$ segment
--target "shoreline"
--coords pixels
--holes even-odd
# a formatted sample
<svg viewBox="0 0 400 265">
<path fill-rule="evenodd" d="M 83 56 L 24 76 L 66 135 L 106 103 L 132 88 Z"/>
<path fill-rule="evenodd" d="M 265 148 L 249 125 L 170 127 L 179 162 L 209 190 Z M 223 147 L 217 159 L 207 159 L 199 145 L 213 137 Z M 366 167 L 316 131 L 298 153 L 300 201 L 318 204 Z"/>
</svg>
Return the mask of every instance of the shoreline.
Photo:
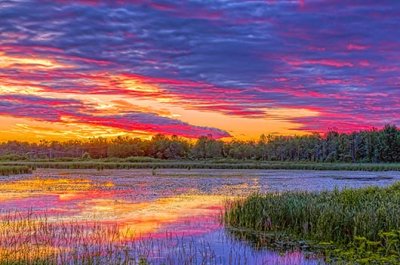
<svg viewBox="0 0 400 265">
<path fill-rule="evenodd" d="M 314 170 L 318 171 L 325 170 L 331 170 L 335 171 L 339 170 L 348 171 L 400 171 L 400 163 L 326 163 L 304 162 L 279 162 L 271 161 L 267 162 L 263 161 L 231 161 L 227 162 L 212 160 L 200 160 L 196 161 L 190 160 L 173 160 L 141 161 L 131 162 L 121 159 L 115 161 L 93 160 L 59 161 L 0 161 L 0 167 L 18 167 L 22 166 L 32 168 L 30 169 L 41 168 L 72 169 L 96 169 L 100 170 L 107 169 L 163 169 L 185 169 L 189 170 L 194 169 L 239 169 L 280 170 Z"/>
</svg>

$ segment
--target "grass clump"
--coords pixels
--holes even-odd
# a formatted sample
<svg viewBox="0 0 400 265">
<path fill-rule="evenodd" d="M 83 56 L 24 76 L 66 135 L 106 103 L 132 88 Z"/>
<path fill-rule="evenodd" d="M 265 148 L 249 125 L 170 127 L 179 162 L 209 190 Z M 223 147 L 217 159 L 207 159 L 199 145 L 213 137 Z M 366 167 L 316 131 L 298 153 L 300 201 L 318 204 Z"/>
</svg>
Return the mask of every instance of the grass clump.
<svg viewBox="0 0 400 265">
<path fill-rule="evenodd" d="M 319 193 L 297 192 L 287 192 L 279 194 L 253 195 L 246 199 L 227 203 L 224 220 L 228 226 L 236 228 L 244 228 L 260 232 L 284 233 L 297 240 L 308 240 L 313 246 L 325 246 L 327 260 L 346 263 L 350 261 L 356 264 L 400 264 L 400 182 L 386 188 L 371 187 L 365 188 L 328 191 Z"/>
<path fill-rule="evenodd" d="M 22 174 L 27 174 L 32 173 L 32 169 L 30 167 L 26 166 L 0 166 L 0 175 L 3 176 L 13 175 Z"/>
</svg>

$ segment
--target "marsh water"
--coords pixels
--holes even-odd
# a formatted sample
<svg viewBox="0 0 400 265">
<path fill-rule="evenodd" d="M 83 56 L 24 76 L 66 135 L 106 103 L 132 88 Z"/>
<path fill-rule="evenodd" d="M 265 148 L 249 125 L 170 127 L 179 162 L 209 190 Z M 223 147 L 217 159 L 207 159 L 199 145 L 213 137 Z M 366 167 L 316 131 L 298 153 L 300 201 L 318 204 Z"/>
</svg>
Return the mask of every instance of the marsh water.
<svg viewBox="0 0 400 265">
<path fill-rule="evenodd" d="M 180 255 L 201 251 L 200 256 L 212 255 L 213 264 L 322 264 L 322 260 L 308 253 L 297 250 L 276 251 L 269 248 L 256 248 L 248 241 L 236 236 L 223 227 L 220 217 L 225 201 L 258 192 L 276 192 L 292 190 L 311 191 L 331 190 L 335 188 L 356 187 L 371 185 L 385 186 L 399 180 L 400 176 L 399 172 L 310 171 L 290 170 L 190 170 L 159 169 L 155 171 L 150 169 L 132 170 L 66 170 L 38 169 L 33 174 L 16 176 L 0 177 L 0 206 L 2 215 L 15 211 L 32 214 L 45 215 L 49 222 L 56 224 L 70 221 L 83 223 L 92 222 L 117 225 L 120 232 L 125 235 L 130 235 L 128 240 L 152 241 L 147 246 L 147 259 L 154 264 L 179 264 Z M 190 263 L 203 264 L 205 259 L 195 258 Z"/>
</svg>

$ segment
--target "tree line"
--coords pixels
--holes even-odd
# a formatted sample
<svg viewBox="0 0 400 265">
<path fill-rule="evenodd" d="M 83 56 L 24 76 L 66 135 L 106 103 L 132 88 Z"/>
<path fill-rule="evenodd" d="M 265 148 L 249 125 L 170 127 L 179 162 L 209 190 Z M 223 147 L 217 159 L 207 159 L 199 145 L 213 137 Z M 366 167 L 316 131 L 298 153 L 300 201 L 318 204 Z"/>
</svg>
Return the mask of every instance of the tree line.
<svg viewBox="0 0 400 265">
<path fill-rule="evenodd" d="M 107 158 L 114 157 L 118 158 L 137 157 L 149 157 L 161 159 L 224 159 L 222 158 L 270 161 L 299 161 L 322 162 L 400 162 L 400 130 L 394 125 L 386 125 L 382 130 L 375 129 L 346 133 L 342 133 L 332 130 L 323 135 L 315 133 L 310 135 L 296 136 L 261 135 L 257 141 L 243 141 L 235 139 L 231 141 L 223 141 L 214 139 L 210 136 L 203 136 L 194 141 L 176 136 L 169 137 L 161 134 L 156 135 L 149 140 L 129 137 L 119 137 L 110 139 L 102 138 L 93 138 L 86 141 L 68 141 L 64 142 L 52 141 L 42 141 L 38 143 L 34 143 L 15 141 L 9 141 L 0 144 L 0 156 L 4 159 L 40 159 L 75 158 Z"/>
</svg>

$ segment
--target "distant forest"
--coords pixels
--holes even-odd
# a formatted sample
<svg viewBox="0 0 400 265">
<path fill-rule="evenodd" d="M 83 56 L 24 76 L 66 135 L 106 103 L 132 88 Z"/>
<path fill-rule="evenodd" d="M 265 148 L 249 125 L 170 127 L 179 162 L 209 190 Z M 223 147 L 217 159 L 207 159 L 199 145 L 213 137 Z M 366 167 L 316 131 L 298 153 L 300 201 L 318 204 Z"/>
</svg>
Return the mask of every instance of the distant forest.
<svg viewBox="0 0 400 265">
<path fill-rule="evenodd" d="M 0 159 L 45 159 L 70 158 L 81 158 L 85 159 L 108 158 L 112 157 L 121 158 L 133 157 L 137 156 L 164 159 L 220 159 L 224 158 L 272 161 L 300 161 L 323 162 L 400 162 L 400 131 L 395 125 L 386 125 L 382 130 L 375 129 L 348 133 L 339 133 L 335 131 L 329 131 L 325 135 L 315 134 L 303 136 L 287 136 L 263 135 L 256 141 L 247 141 L 233 140 L 229 142 L 214 139 L 210 136 L 203 136 L 195 141 L 191 141 L 175 136 L 168 137 L 163 135 L 156 135 L 150 140 L 143 140 L 139 138 L 119 137 L 110 139 L 100 138 L 95 138 L 85 141 L 68 141 L 64 142 L 50 141 L 42 141 L 38 143 L 33 143 L 14 141 L 5 142 L 0 144 Z"/>
</svg>

